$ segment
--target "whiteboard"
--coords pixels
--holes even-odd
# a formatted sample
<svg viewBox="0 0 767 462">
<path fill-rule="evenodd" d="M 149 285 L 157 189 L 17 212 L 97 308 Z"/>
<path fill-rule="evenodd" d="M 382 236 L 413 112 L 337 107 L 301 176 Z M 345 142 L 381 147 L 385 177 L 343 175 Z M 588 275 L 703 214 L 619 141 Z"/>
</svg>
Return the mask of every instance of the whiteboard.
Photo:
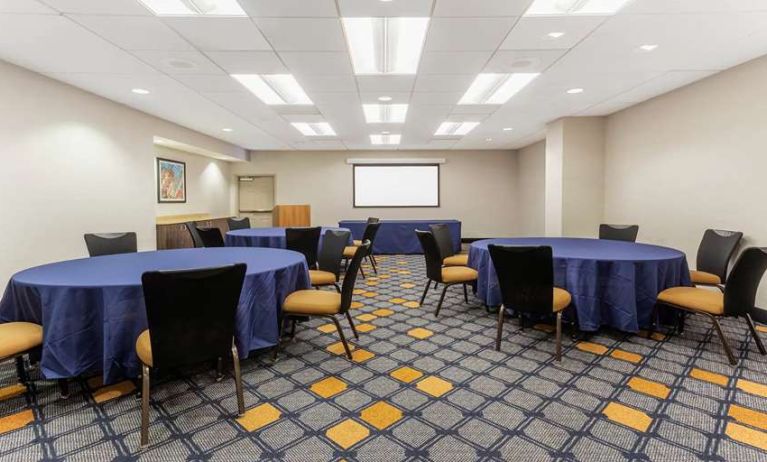
<svg viewBox="0 0 767 462">
<path fill-rule="evenodd" d="M 439 165 L 354 165 L 354 207 L 439 207 Z"/>
</svg>

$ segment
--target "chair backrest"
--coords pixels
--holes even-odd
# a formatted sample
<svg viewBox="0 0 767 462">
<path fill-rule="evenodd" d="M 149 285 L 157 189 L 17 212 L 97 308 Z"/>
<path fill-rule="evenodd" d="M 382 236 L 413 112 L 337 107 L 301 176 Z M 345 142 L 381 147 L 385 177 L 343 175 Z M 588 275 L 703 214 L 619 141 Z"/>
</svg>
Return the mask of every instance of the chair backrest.
<svg viewBox="0 0 767 462">
<path fill-rule="evenodd" d="M 742 232 L 708 229 L 704 234 L 697 253 L 696 270 L 703 271 L 717 275 L 723 283 L 726 281 L 727 271 L 730 260 L 738 245 L 743 236 Z"/>
<path fill-rule="evenodd" d="M 329 272 L 334 274 L 338 281 L 341 266 L 341 262 L 343 258 L 343 253 L 345 248 L 349 242 L 351 232 L 343 230 L 327 230 L 322 237 L 322 242 L 318 257 L 318 269 Z"/>
<path fill-rule="evenodd" d="M 137 252 L 137 236 L 135 232 L 127 232 L 125 233 L 111 233 L 85 234 L 84 238 L 88 252 L 91 257 Z"/>
<path fill-rule="evenodd" d="M 296 251 L 302 253 L 305 257 L 310 270 L 316 268 L 317 262 L 317 255 L 321 231 L 321 227 L 312 227 L 308 228 L 286 228 L 286 249 Z"/>
<path fill-rule="evenodd" d="M 366 224 L 370 224 L 379 223 L 380 221 L 380 219 L 375 217 L 368 217 L 366 223 Z"/>
<path fill-rule="evenodd" d="M 435 281 L 442 282 L 442 257 L 436 240 L 433 234 L 429 231 L 415 230 L 416 233 L 423 250 L 425 259 L 427 276 L 430 279 Z"/>
<path fill-rule="evenodd" d="M 449 226 L 445 224 L 430 224 L 430 229 L 436 240 L 442 259 L 444 259 L 455 255 L 453 244 L 453 241 Z"/>
<path fill-rule="evenodd" d="M 185 225 L 190 235 L 193 242 L 193 246 L 196 248 L 201 248 L 205 246 L 199 233 L 197 226 L 195 222 L 186 222 Z"/>
<path fill-rule="evenodd" d="M 381 224 L 377 222 L 367 224 L 363 233 L 362 241 L 370 241 L 370 246 L 367 251 L 368 253 L 372 253 L 373 248 L 375 241 L 376 236 Z"/>
<path fill-rule="evenodd" d="M 250 220 L 246 217 L 241 218 L 227 218 L 228 226 L 230 231 L 243 229 L 247 229 L 251 228 Z"/>
<path fill-rule="evenodd" d="M 356 282 L 357 274 L 360 268 L 363 259 L 369 252 L 371 245 L 370 241 L 364 240 L 363 241 L 360 246 L 358 246 L 353 257 L 348 264 L 344 277 L 341 290 L 341 313 L 345 313 L 350 309 L 354 288 Z"/>
<path fill-rule="evenodd" d="M 724 298 L 724 313 L 729 316 L 739 316 L 750 312 L 754 309 L 757 291 L 764 274 L 767 269 L 767 248 L 749 247 L 743 251 L 733 267 L 728 281 L 725 287 Z"/>
<path fill-rule="evenodd" d="M 143 273 L 142 280 L 152 352 L 153 367 L 175 367 L 230 356 L 234 332 L 235 318 L 246 270 L 245 263 L 221 267 L 179 271 L 156 271 Z"/>
<path fill-rule="evenodd" d="M 553 297 L 554 277 L 552 248 L 547 246 L 527 247 L 491 245 L 488 248 L 498 279 L 504 307 L 533 314 L 551 314 L 553 310 Z"/>
<path fill-rule="evenodd" d="M 224 247 L 225 243 L 221 231 L 217 228 L 196 228 L 198 234 L 202 241 L 204 247 L 208 248 L 213 247 Z"/>
<path fill-rule="evenodd" d="M 639 226 L 637 225 L 619 225 L 601 224 L 599 228 L 599 239 L 632 242 L 636 242 Z"/>
</svg>

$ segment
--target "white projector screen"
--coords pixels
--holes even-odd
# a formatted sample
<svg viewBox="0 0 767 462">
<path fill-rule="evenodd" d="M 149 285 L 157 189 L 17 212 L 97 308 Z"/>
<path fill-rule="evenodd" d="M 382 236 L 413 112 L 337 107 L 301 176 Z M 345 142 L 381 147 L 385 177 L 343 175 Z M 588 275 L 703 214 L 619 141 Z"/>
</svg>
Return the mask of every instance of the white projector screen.
<svg viewBox="0 0 767 462">
<path fill-rule="evenodd" d="M 439 165 L 354 165 L 354 207 L 439 207 Z"/>
</svg>

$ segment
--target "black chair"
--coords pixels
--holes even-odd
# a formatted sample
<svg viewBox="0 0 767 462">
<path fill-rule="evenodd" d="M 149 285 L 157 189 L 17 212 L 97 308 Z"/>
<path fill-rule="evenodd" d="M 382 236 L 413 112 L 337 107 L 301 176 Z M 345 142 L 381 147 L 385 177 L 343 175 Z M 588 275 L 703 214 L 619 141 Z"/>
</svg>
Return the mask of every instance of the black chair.
<svg viewBox="0 0 767 462">
<path fill-rule="evenodd" d="M 757 291 L 763 276 L 767 268 L 767 248 L 750 247 L 745 250 L 736 261 L 723 292 L 694 287 L 677 287 L 666 289 L 658 295 L 656 307 L 652 317 L 653 325 L 656 323 L 659 307 L 663 305 L 706 316 L 712 321 L 731 365 L 736 365 L 737 361 L 723 333 L 719 321 L 721 317 L 744 317 L 761 354 L 767 354 L 750 314 L 755 309 L 755 302 Z"/>
<path fill-rule="evenodd" d="M 345 315 L 356 339 L 360 339 L 349 312 L 351 305 L 357 273 L 360 268 L 363 258 L 369 253 L 370 241 L 366 241 L 356 248 L 356 252 L 347 267 L 340 293 L 330 291 L 310 290 L 301 290 L 291 293 L 285 300 L 282 307 L 282 313 L 292 321 L 292 333 L 295 334 L 295 327 L 296 317 L 303 316 L 315 316 L 329 318 L 334 323 L 348 358 L 352 360 L 352 353 L 344 335 L 341 326 L 336 317 L 337 314 Z M 276 358 L 279 347 L 279 343 L 273 354 Z M 284 323 L 280 322 L 281 332 Z M 279 337 L 282 338 L 282 331 Z"/>
<path fill-rule="evenodd" d="M 619 225 L 601 224 L 599 228 L 599 239 L 632 242 L 636 242 L 639 229 L 639 225 Z"/>
<path fill-rule="evenodd" d="M 247 229 L 251 228 L 250 220 L 247 216 L 243 218 L 228 218 L 227 221 L 230 232 L 231 231 L 243 229 Z"/>
<path fill-rule="evenodd" d="M 498 279 L 501 290 L 503 303 L 498 312 L 496 350 L 500 351 L 503 323 L 506 309 L 510 309 L 523 315 L 544 316 L 556 315 L 556 360 L 561 362 L 561 349 L 562 313 L 571 304 L 571 294 L 565 290 L 554 286 L 553 256 L 551 247 L 546 246 L 532 247 L 491 245 L 488 248 Z M 519 322 L 523 322 L 522 315 Z"/>
<path fill-rule="evenodd" d="M 448 225 L 444 224 L 432 224 L 429 227 L 437 242 L 442 260 L 444 266 L 468 266 L 468 254 L 458 254 L 454 251 L 453 238 Z"/>
<path fill-rule="evenodd" d="M 199 229 L 195 222 L 185 222 L 185 226 L 189 233 L 193 242 L 193 246 L 196 248 L 200 248 L 205 247 L 204 243 L 198 231 Z"/>
<path fill-rule="evenodd" d="M 380 221 L 380 219 L 376 217 L 368 217 L 366 223 L 366 224 L 370 224 L 379 223 Z"/>
<path fill-rule="evenodd" d="M 137 252 L 137 235 L 133 232 L 127 232 L 125 233 L 111 233 L 85 234 L 84 238 L 89 255 L 91 257 L 129 253 L 133 253 Z"/>
<path fill-rule="evenodd" d="M 742 238 L 743 232 L 708 229 L 705 232 L 697 252 L 696 270 L 690 272 L 691 280 L 695 285 L 714 286 L 722 290 L 727 278 L 727 271 L 731 258 Z"/>
<path fill-rule="evenodd" d="M 221 362 L 221 358 L 232 356 L 239 416 L 245 412 L 238 351 L 234 343 L 235 318 L 246 270 L 245 263 L 222 267 L 179 271 L 160 271 L 143 273 L 142 280 L 148 325 L 148 329 L 143 331 L 136 340 L 136 352 L 142 364 L 142 389 L 141 446 L 148 444 L 150 378 L 150 371 L 158 368 L 171 369 L 211 361 Z"/>
<path fill-rule="evenodd" d="M 432 282 L 444 284 L 444 286 L 435 313 L 435 317 L 437 317 L 441 308 L 447 289 L 451 286 L 462 283 L 465 302 L 469 304 L 468 295 L 467 284 L 474 283 L 477 279 L 478 275 L 477 271 L 471 268 L 463 266 L 459 266 L 443 267 L 441 256 L 437 242 L 433 234 L 428 231 L 415 230 L 420 243 L 424 252 L 428 280 L 419 304 L 423 305 L 427 293 Z"/>
<path fill-rule="evenodd" d="M 373 255 L 373 248 L 376 236 L 381 224 L 380 222 L 376 222 L 367 224 L 364 231 L 362 241 L 355 241 L 354 245 L 345 247 L 343 255 L 347 263 L 355 254 L 360 242 L 369 241 L 370 245 L 364 256 L 370 263 L 375 273 L 377 274 L 377 263 Z M 364 270 L 360 267 L 360 271 L 363 278 L 365 277 Z"/>
<path fill-rule="evenodd" d="M 304 228 L 288 228 L 285 230 L 286 234 L 286 249 L 301 253 L 305 256 L 309 269 L 315 269 L 317 265 L 317 256 L 321 232 L 321 227 L 308 227 Z"/>
<path fill-rule="evenodd" d="M 343 257 L 343 252 L 349 240 L 350 232 L 341 230 L 327 230 L 322 238 L 322 242 L 318 257 L 318 270 L 309 270 L 312 287 L 317 287 L 333 285 L 339 293 L 341 290 L 338 281 L 340 276 L 341 264 Z"/>
<path fill-rule="evenodd" d="M 219 247 L 224 247 L 225 243 L 221 231 L 217 228 L 197 228 L 197 232 L 202 242 L 202 247 L 208 248 Z"/>
</svg>

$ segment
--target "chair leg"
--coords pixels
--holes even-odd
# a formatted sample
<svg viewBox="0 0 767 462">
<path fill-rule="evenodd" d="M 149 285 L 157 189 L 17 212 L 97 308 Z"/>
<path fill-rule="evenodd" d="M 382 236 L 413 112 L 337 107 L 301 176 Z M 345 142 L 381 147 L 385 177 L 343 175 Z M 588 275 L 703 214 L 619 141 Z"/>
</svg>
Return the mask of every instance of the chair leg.
<svg viewBox="0 0 767 462">
<path fill-rule="evenodd" d="M 273 348 L 273 354 L 272 361 L 276 361 L 278 354 L 279 351 L 281 346 L 284 326 L 284 319 L 281 319 L 278 323 L 278 337 L 276 345 Z"/>
<path fill-rule="evenodd" d="M 465 303 L 468 304 L 469 302 L 468 295 L 467 284 L 465 283 L 463 284 L 463 288 Z"/>
<path fill-rule="evenodd" d="M 562 311 L 558 311 L 556 315 L 556 361 L 561 361 L 562 339 Z"/>
<path fill-rule="evenodd" d="M 436 281 L 434 281 L 434 289 L 437 289 L 438 287 L 438 282 Z"/>
<path fill-rule="evenodd" d="M 425 288 L 422 294 L 422 296 L 420 300 L 420 305 L 423 305 L 425 300 L 425 298 L 429 289 L 431 284 L 431 280 L 427 280 L 427 283 Z"/>
<path fill-rule="evenodd" d="M 341 287 L 337 284 L 339 283 L 334 283 L 334 286 L 337 292 L 340 293 L 341 293 Z"/>
<path fill-rule="evenodd" d="M 68 379 L 58 379 L 57 381 L 60 393 L 60 398 L 64 400 L 68 399 L 70 395 L 69 390 L 69 386 Z"/>
<path fill-rule="evenodd" d="M 497 326 L 496 345 L 496 351 L 500 351 L 502 334 L 502 330 L 504 321 L 504 315 L 505 309 L 503 305 L 501 305 L 498 310 Z"/>
<path fill-rule="evenodd" d="M 648 329 L 648 338 L 652 338 L 653 335 L 656 331 L 658 327 L 659 323 L 659 305 L 657 302 L 652 309 L 650 323 Z"/>
<path fill-rule="evenodd" d="M 233 342 L 232 349 L 232 354 L 234 374 L 238 408 L 238 415 L 241 416 L 245 413 L 244 397 L 243 390 L 241 374 L 240 362 L 239 358 L 238 351 L 235 344 Z"/>
<path fill-rule="evenodd" d="M 26 385 L 29 381 L 29 377 L 26 370 L 25 361 L 23 356 L 16 356 L 15 361 L 18 378 L 21 384 Z"/>
<path fill-rule="evenodd" d="M 445 284 L 440 297 L 435 313 L 435 317 L 439 317 L 438 316 L 440 310 L 449 285 Z"/>
<path fill-rule="evenodd" d="M 353 333 L 355 337 L 355 339 L 359 340 L 359 338 L 358 333 L 354 324 L 351 316 L 348 310 L 345 314 Z"/>
<path fill-rule="evenodd" d="M 363 270 L 362 265 L 360 265 L 359 268 L 360 273 L 363 279 L 367 279 L 366 278 L 364 271 L 364 268 Z"/>
<path fill-rule="evenodd" d="M 223 378 L 223 358 L 219 357 L 216 362 L 216 382 L 220 382 Z"/>
<path fill-rule="evenodd" d="M 148 366 L 142 364 L 142 397 L 140 441 L 141 447 L 145 447 L 148 443 L 149 412 L 150 377 L 150 370 Z"/>
<path fill-rule="evenodd" d="M 759 350 L 762 355 L 767 355 L 767 352 L 754 323 L 752 318 L 751 318 L 750 314 L 746 313 L 745 317 L 755 342 Z"/>
<path fill-rule="evenodd" d="M 738 361 L 735 357 L 724 335 L 719 322 L 717 318 L 713 316 L 709 316 L 717 332 L 721 342 L 729 361 L 731 365 L 736 365 Z"/>
<path fill-rule="evenodd" d="M 345 337 L 341 326 L 335 316 L 330 316 L 335 325 L 341 341 L 344 347 L 347 356 L 349 360 L 352 360 L 352 354 L 349 346 Z"/>
<path fill-rule="evenodd" d="M 372 256 L 373 255 L 368 255 L 368 259 L 375 274 L 377 274 L 377 266 Z"/>
<path fill-rule="evenodd" d="M 294 318 L 292 319 L 291 320 L 291 331 L 290 336 L 291 340 L 295 338 L 296 324 L 297 320 Z"/>
</svg>

